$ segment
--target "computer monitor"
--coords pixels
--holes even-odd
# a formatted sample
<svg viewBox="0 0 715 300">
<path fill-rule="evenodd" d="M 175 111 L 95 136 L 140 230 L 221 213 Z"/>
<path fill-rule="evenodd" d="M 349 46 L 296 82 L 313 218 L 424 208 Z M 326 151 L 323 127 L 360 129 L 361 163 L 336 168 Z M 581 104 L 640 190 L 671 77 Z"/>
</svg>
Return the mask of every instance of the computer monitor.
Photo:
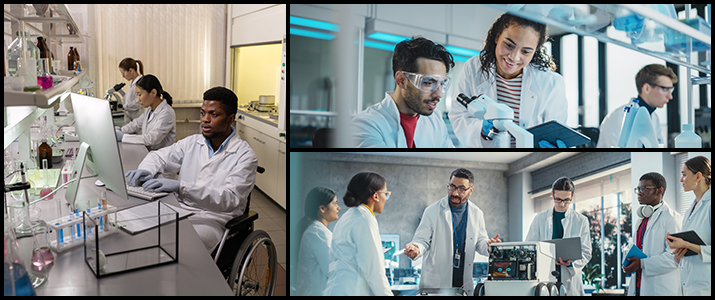
<svg viewBox="0 0 715 300">
<path fill-rule="evenodd" d="M 72 102 L 76 121 L 75 126 L 81 144 L 79 153 L 72 173 L 74 177 L 80 178 L 84 164 L 89 172 L 96 175 L 106 186 L 123 199 L 127 199 L 126 185 L 112 117 L 108 101 L 87 96 L 71 93 L 69 97 Z M 66 196 L 67 203 L 75 207 L 79 179 L 69 184 Z M 76 204 L 83 208 L 86 203 L 82 202 Z"/>
</svg>

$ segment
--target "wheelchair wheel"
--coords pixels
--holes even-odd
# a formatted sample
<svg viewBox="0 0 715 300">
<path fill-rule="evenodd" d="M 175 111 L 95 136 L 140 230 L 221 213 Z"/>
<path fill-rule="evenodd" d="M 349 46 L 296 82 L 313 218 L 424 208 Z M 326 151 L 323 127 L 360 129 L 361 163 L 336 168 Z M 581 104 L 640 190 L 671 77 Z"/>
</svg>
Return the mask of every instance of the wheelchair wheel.
<svg viewBox="0 0 715 300">
<path fill-rule="evenodd" d="M 261 230 L 257 230 L 250 234 L 243 242 L 233 263 L 228 282 L 236 296 L 254 295 L 259 296 L 272 296 L 275 288 L 277 261 L 275 246 L 267 233 Z"/>
</svg>

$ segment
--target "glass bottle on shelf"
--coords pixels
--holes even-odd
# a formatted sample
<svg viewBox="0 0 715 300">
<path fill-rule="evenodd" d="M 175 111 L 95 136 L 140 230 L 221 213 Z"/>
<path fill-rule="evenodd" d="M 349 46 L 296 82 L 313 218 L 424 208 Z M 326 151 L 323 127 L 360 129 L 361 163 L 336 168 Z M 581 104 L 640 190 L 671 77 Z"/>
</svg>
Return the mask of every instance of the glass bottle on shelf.
<svg viewBox="0 0 715 300">
<path fill-rule="evenodd" d="M 47 139 L 42 139 L 42 142 L 38 148 L 38 166 L 43 166 L 43 160 L 46 160 L 48 168 L 52 168 L 52 149 L 47 143 Z"/>
<path fill-rule="evenodd" d="M 38 74 L 37 79 L 37 84 L 41 86 L 43 90 L 49 89 L 49 88 L 53 86 L 53 77 L 50 75 L 49 70 L 50 72 L 49 59 L 47 58 L 41 58 L 40 61 L 41 66 L 41 70 Z"/>
<path fill-rule="evenodd" d="M 70 53 L 69 51 L 67 58 L 68 56 L 68 70 L 72 71 L 73 70 L 74 62 L 74 50 L 73 52 L 74 47 L 70 47 Z"/>
</svg>

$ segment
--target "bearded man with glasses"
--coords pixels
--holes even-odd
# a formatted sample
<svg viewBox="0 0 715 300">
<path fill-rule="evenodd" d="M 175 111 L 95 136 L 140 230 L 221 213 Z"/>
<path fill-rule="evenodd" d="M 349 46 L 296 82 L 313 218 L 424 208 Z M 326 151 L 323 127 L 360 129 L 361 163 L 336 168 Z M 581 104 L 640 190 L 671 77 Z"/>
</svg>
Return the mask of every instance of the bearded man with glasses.
<svg viewBox="0 0 715 300">
<path fill-rule="evenodd" d="M 443 46 L 421 37 L 403 41 L 396 45 L 393 56 L 393 74 L 396 85 L 394 91 L 385 93 L 385 98 L 357 115 L 353 120 L 355 127 L 354 137 L 358 147 L 385 148 L 453 148 L 453 144 L 449 136 L 445 122 L 437 105 L 446 92 L 451 82 L 447 74 L 454 64 L 452 55 Z"/>
<path fill-rule="evenodd" d="M 468 200 L 474 189 L 474 176 L 472 172 L 463 168 L 458 168 L 451 173 L 449 182 L 446 186 L 448 195 L 429 206 L 425 210 L 411 242 L 406 245 L 404 254 L 413 260 L 417 259 L 425 255 L 422 266 L 422 276 L 420 280 L 420 289 L 438 289 L 461 288 L 467 295 L 471 296 L 474 290 L 473 277 L 473 264 L 475 251 L 485 256 L 489 256 L 488 250 L 490 243 L 500 243 L 499 234 L 490 239 L 487 234 L 483 212 L 475 204 Z"/>
</svg>

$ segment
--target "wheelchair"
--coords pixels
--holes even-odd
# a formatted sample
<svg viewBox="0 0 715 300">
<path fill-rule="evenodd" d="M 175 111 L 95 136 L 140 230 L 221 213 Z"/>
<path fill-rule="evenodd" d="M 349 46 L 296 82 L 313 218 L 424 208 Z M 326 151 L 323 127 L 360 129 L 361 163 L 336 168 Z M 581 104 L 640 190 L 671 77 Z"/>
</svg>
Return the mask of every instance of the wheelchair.
<svg viewBox="0 0 715 300">
<path fill-rule="evenodd" d="M 258 217 L 258 213 L 249 210 L 250 204 L 250 192 L 244 214 L 228 221 L 225 226 L 225 230 L 220 243 L 211 254 L 220 271 L 236 296 L 256 295 L 261 296 L 272 296 L 275 290 L 277 263 L 277 258 L 275 246 L 270 237 L 264 230 L 254 230 L 254 222 Z M 259 166 L 256 172 L 263 173 L 265 169 Z"/>
</svg>

